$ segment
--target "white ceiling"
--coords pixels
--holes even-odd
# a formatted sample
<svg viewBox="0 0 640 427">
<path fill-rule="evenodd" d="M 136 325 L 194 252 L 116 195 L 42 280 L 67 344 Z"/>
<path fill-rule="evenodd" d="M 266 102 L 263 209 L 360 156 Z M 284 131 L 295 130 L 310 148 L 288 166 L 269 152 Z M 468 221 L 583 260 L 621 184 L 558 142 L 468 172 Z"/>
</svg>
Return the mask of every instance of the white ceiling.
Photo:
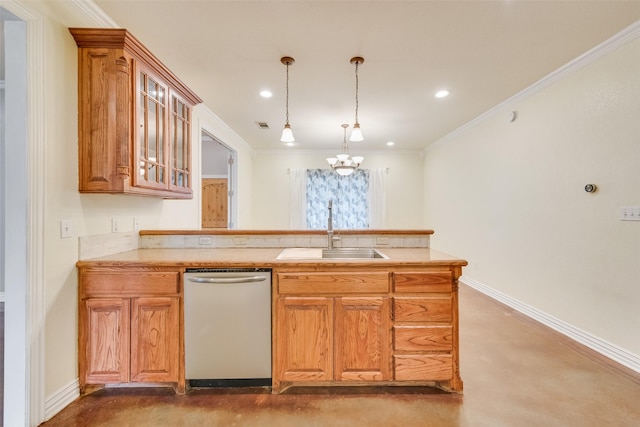
<svg viewBox="0 0 640 427">
<path fill-rule="evenodd" d="M 285 120 L 285 66 L 280 63 L 281 56 L 293 56 L 296 62 L 290 68 L 290 120 L 297 144 L 293 149 L 337 149 L 342 141 L 342 123 L 353 124 L 355 112 L 355 70 L 348 60 L 355 55 L 366 58 L 359 70 L 360 90 L 359 120 L 366 141 L 350 144 L 352 151 L 387 149 L 384 144 L 392 139 L 400 150 L 423 148 L 504 101 L 640 19 L 640 1 L 524 1 L 520 0 L 466 1 L 171 1 L 95 0 L 96 4 L 118 24 L 132 33 L 203 99 L 206 105 L 255 149 L 283 149 L 279 136 Z M 442 87 L 451 90 L 449 98 L 437 99 L 432 95 Z M 262 99 L 258 92 L 269 88 L 275 95 L 270 99 Z M 255 121 L 268 122 L 270 130 L 259 129 Z"/>
</svg>

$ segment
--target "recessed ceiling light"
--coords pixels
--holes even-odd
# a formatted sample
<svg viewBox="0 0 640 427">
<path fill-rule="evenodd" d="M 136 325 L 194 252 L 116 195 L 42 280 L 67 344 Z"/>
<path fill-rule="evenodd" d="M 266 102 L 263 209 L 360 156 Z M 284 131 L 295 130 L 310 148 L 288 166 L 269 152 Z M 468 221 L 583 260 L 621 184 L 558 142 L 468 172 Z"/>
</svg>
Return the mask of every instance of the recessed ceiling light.
<svg viewBox="0 0 640 427">
<path fill-rule="evenodd" d="M 451 93 L 447 90 L 441 90 L 437 92 L 436 91 L 435 97 L 438 98 L 442 98 L 446 97 Z"/>
<path fill-rule="evenodd" d="M 268 90 L 263 90 L 260 92 L 260 96 L 264 98 L 271 98 L 272 96 L 272 92 Z"/>
<path fill-rule="evenodd" d="M 389 141 L 385 144 L 388 146 L 392 146 L 395 145 L 395 142 L 391 141 Z"/>
</svg>

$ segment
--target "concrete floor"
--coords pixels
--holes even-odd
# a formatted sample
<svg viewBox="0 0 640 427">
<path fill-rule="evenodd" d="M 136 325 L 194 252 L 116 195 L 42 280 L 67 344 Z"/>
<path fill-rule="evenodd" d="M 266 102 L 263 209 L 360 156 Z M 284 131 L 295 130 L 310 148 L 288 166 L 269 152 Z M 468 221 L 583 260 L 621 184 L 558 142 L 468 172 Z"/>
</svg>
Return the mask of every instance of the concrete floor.
<svg viewBox="0 0 640 427">
<path fill-rule="evenodd" d="M 272 395 L 264 389 L 208 389 L 192 390 L 187 396 L 175 396 L 170 389 L 154 388 L 120 389 L 104 389 L 79 399 L 43 425 L 47 427 L 70 426 L 302 426 L 383 426 L 387 427 L 432 426 L 546 426 L 640 426 L 640 375 L 617 365 L 555 332 L 521 315 L 462 284 L 460 288 L 461 373 L 465 389 L 464 395 L 449 394 L 428 387 L 350 388 L 292 388 L 284 395 Z"/>
</svg>

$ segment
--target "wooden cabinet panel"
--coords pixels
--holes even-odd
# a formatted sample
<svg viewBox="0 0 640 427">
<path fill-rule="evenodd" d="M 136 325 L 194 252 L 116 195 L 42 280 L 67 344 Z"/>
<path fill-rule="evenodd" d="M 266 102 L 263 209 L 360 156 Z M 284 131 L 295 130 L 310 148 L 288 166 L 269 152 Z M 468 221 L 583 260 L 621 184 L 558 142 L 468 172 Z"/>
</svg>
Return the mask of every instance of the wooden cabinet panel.
<svg viewBox="0 0 640 427">
<path fill-rule="evenodd" d="M 305 381 L 309 380 L 326 381 L 332 379 L 333 355 L 333 335 L 332 331 L 333 307 L 332 299 L 319 297 L 309 298 L 286 297 L 278 300 L 277 310 L 276 363 L 277 380 L 284 381 Z"/>
<path fill-rule="evenodd" d="M 323 295 L 339 293 L 344 294 L 387 293 L 389 290 L 389 273 L 385 272 L 377 273 L 352 273 L 316 272 L 312 273 L 278 273 L 279 294 L 294 294 Z"/>
<path fill-rule="evenodd" d="M 178 272 L 172 271 L 142 271 L 138 272 L 118 271 L 89 271 L 83 273 L 82 279 L 84 295 L 88 297 L 111 295 L 129 296 L 146 295 L 173 295 L 179 293 L 179 284 L 180 276 Z"/>
<path fill-rule="evenodd" d="M 394 320 L 406 322 L 412 321 L 417 322 L 452 322 L 452 303 L 451 298 L 429 297 L 413 297 L 409 298 L 397 297 L 394 300 Z"/>
<path fill-rule="evenodd" d="M 335 298 L 335 368 L 334 379 L 341 381 L 376 381 L 387 380 L 391 378 L 390 360 L 390 308 L 389 299 L 380 297 L 368 297 L 364 298 Z"/>
<path fill-rule="evenodd" d="M 87 299 L 82 308 L 80 323 L 80 370 L 83 382 L 87 384 L 119 383 L 129 381 L 129 326 L 130 322 L 129 311 L 129 300 L 117 299 Z"/>
<path fill-rule="evenodd" d="M 394 362 L 395 380 L 400 381 L 406 380 L 413 381 L 421 380 L 434 381 L 442 381 L 451 380 L 453 376 L 453 370 L 452 355 L 394 355 Z"/>
<path fill-rule="evenodd" d="M 451 326 L 395 326 L 393 329 L 394 343 L 394 349 L 402 351 L 451 351 L 453 347 L 453 334 Z"/>
<path fill-rule="evenodd" d="M 394 273 L 394 291 L 400 293 L 425 292 L 452 292 L 453 277 L 452 272 L 448 271 L 428 272 L 410 272 Z"/>
<path fill-rule="evenodd" d="M 132 303 L 131 350 L 131 380 L 139 382 L 174 382 L 178 380 L 179 342 L 179 303 L 177 298 L 133 298 Z"/>
</svg>

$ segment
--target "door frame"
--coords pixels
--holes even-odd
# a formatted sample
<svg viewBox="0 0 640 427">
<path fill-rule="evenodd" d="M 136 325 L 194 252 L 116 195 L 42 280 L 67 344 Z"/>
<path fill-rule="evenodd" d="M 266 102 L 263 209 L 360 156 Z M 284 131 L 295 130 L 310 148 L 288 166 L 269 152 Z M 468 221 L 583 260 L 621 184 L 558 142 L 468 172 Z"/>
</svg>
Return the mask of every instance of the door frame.
<svg viewBox="0 0 640 427">
<path fill-rule="evenodd" d="M 26 167 L 16 176 L 12 175 L 12 183 L 21 182 L 23 193 L 21 201 L 26 201 L 26 215 L 24 229 L 15 235 L 19 242 L 11 242 L 25 248 L 18 274 L 13 272 L 10 283 L 5 283 L 5 324 L 17 329 L 10 332 L 5 328 L 6 334 L 13 340 L 10 345 L 5 345 L 5 366 L 11 366 L 10 370 L 5 369 L 4 416 L 4 425 L 37 425 L 44 421 L 45 413 L 45 299 L 44 276 L 44 225 L 45 113 L 45 74 L 39 71 L 45 68 L 45 22 L 43 18 L 34 14 L 21 3 L 14 1 L 4 1 L 2 7 L 25 22 L 26 94 L 26 127 L 21 149 L 16 154 L 26 159 Z M 6 211 L 12 207 L 13 194 L 5 194 Z M 14 210 L 7 216 L 16 215 Z"/>
</svg>

